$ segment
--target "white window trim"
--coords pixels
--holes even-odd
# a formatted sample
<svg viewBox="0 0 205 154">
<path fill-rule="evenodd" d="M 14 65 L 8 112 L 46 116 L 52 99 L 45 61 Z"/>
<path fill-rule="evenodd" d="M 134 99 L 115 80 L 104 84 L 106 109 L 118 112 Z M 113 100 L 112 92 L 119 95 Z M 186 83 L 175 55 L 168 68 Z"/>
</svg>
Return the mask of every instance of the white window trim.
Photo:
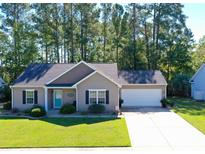
<svg viewBox="0 0 205 154">
<path fill-rule="evenodd" d="M 34 94 L 35 96 L 34 91 L 36 90 L 32 89 L 27 89 L 25 90 L 26 94 L 26 104 L 30 105 L 34 105 L 35 99 L 34 101 L 35 97 Z M 27 92 L 33 92 L 33 103 L 27 103 Z"/>
<path fill-rule="evenodd" d="M 89 104 L 91 104 L 90 101 L 90 92 L 95 91 L 96 93 L 96 104 L 98 104 L 98 92 L 101 91 L 105 91 L 105 103 L 103 104 L 106 104 L 106 89 L 90 89 L 88 90 L 89 92 Z"/>
</svg>

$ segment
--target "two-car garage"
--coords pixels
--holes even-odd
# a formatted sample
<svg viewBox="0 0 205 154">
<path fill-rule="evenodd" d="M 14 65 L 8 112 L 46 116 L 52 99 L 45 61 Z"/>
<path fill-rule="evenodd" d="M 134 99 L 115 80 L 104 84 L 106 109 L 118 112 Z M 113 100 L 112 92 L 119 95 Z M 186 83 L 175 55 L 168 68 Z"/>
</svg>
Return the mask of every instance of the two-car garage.
<svg viewBox="0 0 205 154">
<path fill-rule="evenodd" d="M 122 86 L 121 89 L 120 96 L 123 101 L 122 107 L 140 107 L 153 106 L 157 106 L 155 107 L 161 106 L 161 100 L 166 97 L 166 91 L 167 83 L 164 77 L 160 71 L 135 71 L 137 70 L 131 71 L 127 71 L 123 70 L 118 72 L 119 78 L 119 80 Z"/>
<path fill-rule="evenodd" d="M 122 89 L 121 92 L 121 97 L 123 100 L 124 101 L 122 105 L 125 107 L 129 107 L 146 106 L 161 106 L 161 104 L 160 102 L 163 97 L 162 94 L 162 89 L 158 88 L 160 89 Z"/>
</svg>

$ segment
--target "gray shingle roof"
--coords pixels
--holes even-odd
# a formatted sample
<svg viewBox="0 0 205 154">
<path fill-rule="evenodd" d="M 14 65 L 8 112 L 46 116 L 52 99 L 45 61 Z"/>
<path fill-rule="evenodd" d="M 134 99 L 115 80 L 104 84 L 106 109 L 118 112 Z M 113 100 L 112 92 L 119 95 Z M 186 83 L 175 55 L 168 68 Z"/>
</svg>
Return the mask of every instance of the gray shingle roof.
<svg viewBox="0 0 205 154">
<path fill-rule="evenodd" d="M 123 85 L 124 84 L 167 84 L 165 79 L 160 71 L 127 71 L 123 70 L 118 72 L 117 63 L 103 64 L 96 63 L 98 64 L 92 63 L 88 63 L 88 66 L 89 65 L 113 80 L 118 83 Z M 36 64 L 30 64 L 20 76 L 14 81 L 13 85 L 18 86 L 43 86 L 47 83 L 53 79 L 57 77 L 72 67 L 77 64 L 40 64 L 34 63 Z"/>
<path fill-rule="evenodd" d="M 15 80 L 13 85 L 23 85 L 40 86 L 44 85 L 49 81 L 58 76 L 73 66 L 75 64 L 38 64 L 34 63 L 36 64 L 30 64 L 20 76 Z"/>
<path fill-rule="evenodd" d="M 20 76 L 14 81 L 13 85 L 18 86 L 41 86 L 45 85 L 45 84 L 58 76 L 75 65 L 77 64 L 30 64 Z M 104 74 L 114 80 L 118 80 L 117 67 L 118 66 L 114 63 L 106 64 L 100 64 L 88 63 L 90 66 L 94 68 L 98 71 Z"/>
<path fill-rule="evenodd" d="M 164 77 L 160 71 L 150 71 L 138 70 L 134 70 L 126 71 L 128 70 L 123 70 L 118 72 L 119 80 L 120 84 L 151 84 L 159 84 L 166 85 L 167 83 Z"/>
</svg>

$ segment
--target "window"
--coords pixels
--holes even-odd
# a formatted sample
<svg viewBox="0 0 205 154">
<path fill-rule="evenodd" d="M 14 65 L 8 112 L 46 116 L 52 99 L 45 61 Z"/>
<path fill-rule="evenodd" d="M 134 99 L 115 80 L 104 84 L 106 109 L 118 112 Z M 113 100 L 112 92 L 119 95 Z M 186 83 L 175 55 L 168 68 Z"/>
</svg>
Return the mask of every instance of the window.
<svg viewBox="0 0 205 154">
<path fill-rule="evenodd" d="M 106 90 L 89 90 L 89 104 L 105 104 L 106 100 Z"/>
<path fill-rule="evenodd" d="M 89 91 L 89 98 L 90 96 L 89 100 L 89 104 L 97 104 L 97 91 Z"/>
<path fill-rule="evenodd" d="M 26 90 L 26 103 L 29 104 L 34 104 L 34 90 Z"/>
<path fill-rule="evenodd" d="M 98 91 L 98 104 L 105 104 L 106 98 L 106 91 Z"/>
</svg>

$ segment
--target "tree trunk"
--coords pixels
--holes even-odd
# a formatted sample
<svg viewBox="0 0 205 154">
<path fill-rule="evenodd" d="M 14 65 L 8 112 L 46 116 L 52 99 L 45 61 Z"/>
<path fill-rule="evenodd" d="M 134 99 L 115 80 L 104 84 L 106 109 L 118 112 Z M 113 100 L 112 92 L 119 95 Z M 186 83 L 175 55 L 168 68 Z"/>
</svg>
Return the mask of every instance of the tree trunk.
<svg viewBox="0 0 205 154">
<path fill-rule="evenodd" d="M 67 51 L 66 53 L 67 48 L 66 43 L 66 37 L 65 33 L 66 29 L 66 9 L 65 5 L 67 4 L 63 4 L 63 28 L 64 26 L 63 30 L 64 28 L 63 39 L 63 52 L 64 50 L 63 54 L 64 54 L 63 58 L 63 62 L 66 63 L 66 55 Z M 69 55 L 68 57 L 68 63 L 69 61 Z"/>
<path fill-rule="evenodd" d="M 71 61 L 73 64 L 74 60 L 74 45 L 73 38 L 74 40 L 73 35 L 73 5 L 71 2 L 70 6 L 71 5 L 70 17 L 71 17 L 70 25 L 71 31 Z"/>
<path fill-rule="evenodd" d="M 145 31 L 145 35 L 146 47 L 147 61 L 147 66 L 148 70 L 152 69 L 150 67 L 150 57 L 149 44 L 149 39 L 147 33 L 147 25 L 146 20 L 144 25 Z"/>
<path fill-rule="evenodd" d="M 46 58 L 46 63 L 48 63 L 48 46 L 46 41 L 45 48 L 45 53 L 46 57 L 45 60 Z"/>
<path fill-rule="evenodd" d="M 158 12 L 156 23 L 157 21 L 156 26 L 157 26 L 156 33 L 156 47 L 155 45 L 156 49 L 155 48 L 156 52 L 157 57 L 156 55 L 157 58 L 156 59 L 156 65 L 155 68 L 159 67 L 157 65 L 158 63 L 157 62 L 160 58 L 159 47 L 159 36 L 160 24 L 160 20 L 161 10 L 160 5 L 159 3 Z"/>
<path fill-rule="evenodd" d="M 151 57 L 152 58 L 151 62 L 152 60 L 151 65 L 151 69 L 156 69 L 154 68 L 155 64 L 155 55 L 156 57 L 155 53 L 156 53 L 155 49 L 155 45 L 156 41 L 155 43 L 156 38 L 155 40 L 156 36 L 156 4 L 154 4 L 154 8 L 153 12 L 154 10 L 153 19 L 153 37 L 152 35 L 153 41 L 153 49 Z"/>
<path fill-rule="evenodd" d="M 106 31 L 106 27 L 107 27 L 106 23 L 102 24 L 104 25 L 103 28 L 103 62 L 105 62 L 105 57 L 106 55 L 105 56 L 106 44 L 106 35 L 107 37 Z M 104 22 L 106 22 L 105 20 Z"/>
<path fill-rule="evenodd" d="M 84 60 L 84 50 L 83 41 L 84 37 L 83 39 L 84 35 L 83 26 L 83 17 L 82 10 L 80 14 L 81 22 L 81 26 L 80 24 L 81 31 L 81 35 L 80 33 L 81 39 L 80 37 L 81 42 L 80 40 L 81 55 L 81 59 Z"/>
<path fill-rule="evenodd" d="M 136 48 L 136 5 L 134 2 L 133 7 L 133 59 L 134 69 L 136 69 L 136 62 L 135 58 Z"/>
<path fill-rule="evenodd" d="M 117 40 L 116 53 L 116 61 L 117 65 L 119 65 L 118 60 L 118 40 Z"/>
<path fill-rule="evenodd" d="M 57 63 L 60 63 L 60 59 L 59 48 L 59 41 L 58 34 L 59 36 L 58 31 L 58 17 L 57 19 L 58 8 L 56 7 L 58 7 L 56 3 L 55 5 L 55 16 L 56 14 L 55 19 L 55 26 L 56 30 L 55 28 L 56 35 L 55 37 L 56 43 L 56 51 L 57 59 Z"/>
</svg>

